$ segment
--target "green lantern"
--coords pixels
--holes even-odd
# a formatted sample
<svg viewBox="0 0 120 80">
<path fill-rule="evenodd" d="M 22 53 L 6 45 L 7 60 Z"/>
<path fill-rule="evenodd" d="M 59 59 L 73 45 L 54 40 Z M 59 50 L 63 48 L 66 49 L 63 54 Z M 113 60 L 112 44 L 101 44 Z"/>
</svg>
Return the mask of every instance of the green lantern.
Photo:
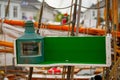
<svg viewBox="0 0 120 80">
<path fill-rule="evenodd" d="M 39 63 L 44 61 L 44 44 L 43 44 L 44 42 L 43 37 L 42 37 L 35 33 L 35 31 L 34 26 L 32 21 L 27 21 L 25 25 L 25 31 L 24 35 L 19 38 L 15 41 L 15 45 L 16 59 L 16 64 L 18 65 L 22 65 L 23 67 L 23 63 L 25 65 L 32 65 L 39 64 Z"/>
<path fill-rule="evenodd" d="M 30 21 L 28 21 L 25 26 L 25 33 L 22 37 L 18 38 L 15 42 L 16 63 L 19 66 L 36 66 L 40 67 L 47 66 L 84 66 L 105 66 L 103 67 L 110 66 L 111 64 L 111 39 L 110 35 L 106 36 L 86 36 L 80 37 L 76 36 L 68 37 L 44 37 L 44 38 L 35 33 L 34 26 L 33 28 L 33 23 Z"/>
</svg>

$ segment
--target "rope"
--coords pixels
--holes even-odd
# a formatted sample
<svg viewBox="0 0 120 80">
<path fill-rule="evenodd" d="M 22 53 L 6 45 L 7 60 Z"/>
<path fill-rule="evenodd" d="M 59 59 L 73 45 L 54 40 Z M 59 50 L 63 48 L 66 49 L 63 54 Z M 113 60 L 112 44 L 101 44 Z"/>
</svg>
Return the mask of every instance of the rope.
<svg viewBox="0 0 120 80">
<path fill-rule="evenodd" d="M 75 4 L 72 4 L 72 5 L 60 8 L 56 8 L 49 5 L 49 7 L 53 8 L 54 9 L 65 9 L 70 8 Z"/>
<path fill-rule="evenodd" d="M 89 9 L 101 9 L 105 7 L 105 5 L 100 7 L 96 8 L 98 7 L 93 8 L 85 7 L 86 6 L 81 6 L 82 8 Z M 78 4 L 77 6 L 79 6 Z"/>
<path fill-rule="evenodd" d="M 107 5 L 104 5 L 100 7 L 96 7 L 92 8 L 91 6 L 91 8 L 83 6 L 81 6 L 81 8 L 90 9 L 101 9 L 105 7 Z M 65 6 L 67 7 L 57 8 L 53 7 L 49 5 L 48 7 L 50 7 L 54 9 L 65 9 L 70 8 L 76 4 L 71 4 L 73 5 Z M 78 3 L 77 6 L 80 6 Z"/>
</svg>

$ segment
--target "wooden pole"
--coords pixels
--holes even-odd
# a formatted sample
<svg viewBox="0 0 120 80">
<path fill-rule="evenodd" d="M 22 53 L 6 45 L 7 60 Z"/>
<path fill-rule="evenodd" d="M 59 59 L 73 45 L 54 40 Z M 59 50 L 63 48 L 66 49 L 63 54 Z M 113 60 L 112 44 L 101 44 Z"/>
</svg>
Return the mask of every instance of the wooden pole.
<svg viewBox="0 0 120 80">
<path fill-rule="evenodd" d="M 9 13 L 9 10 L 10 0 L 9 0 L 5 10 L 5 19 Z"/>
<path fill-rule="evenodd" d="M 109 18 L 110 15 L 109 14 L 110 10 L 109 12 L 110 8 L 110 0 L 105 0 L 106 8 L 106 21 L 105 19 L 106 23 L 106 34 L 110 34 L 111 32 L 110 31 Z M 109 67 L 106 67 L 106 80 L 109 80 L 109 69 L 110 71 Z"/>
<path fill-rule="evenodd" d="M 37 34 L 40 34 L 39 31 L 41 24 L 42 17 L 44 4 L 44 0 L 43 0 L 40 10 L 39 18 L 38 25 Z"/>
<path fill-rule="evenodd" d="M 70 22 L 72 20 L 72 10 L 73 6 L 71 6 L 70 13 Z M 68 29 L 68 36 L 69 36 L 71 23 L 70 23 Z M 73 5 L 73 0 L 71 1 L 71 5 Z"/>
<path fill-rule="evenodd" d="M 72 25 L 71 36 L 72 36 L 76 35 L 74 33 L 74 29 L 76 22 L 76 16 L 77 4 L 77 0 L 75 0 L 74 9 L 73 16 Z"/>
<path fill-rule="evenodd" d="M 72 66 L 71 73 L 71 80 L 74 80 L 74 66 Z"/>
<path fill-rule="evenodd" d="M 66 66 L 63 66 L 62 76 L 62 80 L 65 80 L 66 68 Z"/>
<path fill-rule="evenodd" d="M 118 16 L 118 0 L 112 0 L 112 15 L 113 27 L 114 37 L 113 35 L 114 47 L 114 64 L 112 68 L 111 73 L 114 73 L 114 75 L 111 75 L 109 76 L 114 78 L 114 80 L 117 80 L 117 75 L 118 73 L 117 72 L 118 66 L 114 65 L 117 63 L 118 59 L 117 58 L 117 54 L 116 49 L 117 51 L 116 45 L 117 47 L 117 42 L 119 42 L 120 42 L 120 39 L 116 37 L 118 36 L 117 35 L 116 31 L 120 31 L 119 24 L 119 23 L 118 19 L 119 21 Z M 117 40 L 118 40 L 119 41 L 117 41 Z M 119 45 L 118 44 L 118 46 L 119 46 Z"/>
<path fill-rule="evenodd" d="M 106 21 L 105 19 L 106 25 L 106 33 L 111 33 L 110 30 L 109 22 L 110 16 L 109 11 L 110 13 L 110 0 L 106 0 Z"/>
<path fill-rule="evenodd" d="M 99 4 L 99 0 L 97 0 L 97 9 L 98 7 L 97 14 L 97 24 L 96 28 L 98 28 L 100 25 L 100 11 L 99 6 L 100 8 Z"/>
<path fill-rule="evenodd" d="M 28 80 L 32 80 L 32 79 L 33 67 L 30 67 L 29 70 Z"/>
<path fill-rule="evenodd" d="M 118 14 L 118 0 L 113 0 L 112 3 L 113 1 L 113 6 L 114 14 L 113 12 L 114 16 L 113 14 L 114 18 L 113 16 L 113 22 L 116 26 L 117 31 L 120 31 L 119 24 L 119 23 L 118 19 L 119 21 L 118 17 L 119 19 Z"/>
<path fill-rule="evenodd" d="M 68 67 L 67 76 L 67 80 L 71 80 L 71 68 L 73 67 L 69 66 Z"/>
<path fill-rule="evenodd" d="M 79 6 L 77 14 L 78 14 L 77 18 L 77 22 L 76 31 L 76 36 L 78 36 L 80 24 L 80 21 L 81 9 L 82 0 L 79 0 Z"/>
</svg>

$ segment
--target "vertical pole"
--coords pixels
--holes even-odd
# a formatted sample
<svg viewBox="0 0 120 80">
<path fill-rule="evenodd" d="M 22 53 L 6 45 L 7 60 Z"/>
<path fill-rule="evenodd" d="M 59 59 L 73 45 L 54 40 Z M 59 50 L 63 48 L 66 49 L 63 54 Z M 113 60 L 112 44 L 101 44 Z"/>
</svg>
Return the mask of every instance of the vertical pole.
<svg viewBox="0 0 120 80">
<path fill-rule="evenodd" d="M 72 19 L 71 20 L 72 17 L 72 12 L 73 4 L 73 0 L 71 2 L 72 7 L 71 5 L 70 14 L 70 22 Z M 70 30 L 71 22 L 69 25 L 68 31 L 68 35 L 69 37 L 69 33 L 71 29 Z"/>
<path fill-rule="evenodd" d="M 39 18 L 38 25 L 37 34 L 40 34 L 39 31 L 41 24 L 42 17 L 44 4 L 44 0 L 43 0 L 40 10 Z"/>
<path fill-rule="evenodd" d="M 119 37 L 118 39 L 117 36 L 117 31 L 120 31 L 118 19 L 118 0 L 112 0 L 112 7 L 113 9 L 111 10 L 115 10 L 113 12 L 113 17 L 112 15 L 113 19 L 113 24 L 114 38 L 114 62 L 116 62 L 117 58 L 116 48 L 117 42 L 117 38 L 119 43 L 120 41 Z"/>
<path fill-rule="evenodd" d="M 62 80 L 65 80 L 66 68 L 66 66 L 63 66 L 62 76 Z"/>
<path fill-rule="evenodd" d="M 111 33 L 110 30 L 109 22 L 110 14 L 109 15 L 110 9 L 110 0 L 106 0 L 105 4 L 106 2 L 106 33 L 109 33 L 107 34 Z"/>
<path fill-rule="evenodd" d="M 113 21 L 116 26 L 118 32 L 119 31 L 120 31 L 119 25 L 119 21 L 118 16 L 119 18 L 118 13 L 118 0 L 114 0 L 113 2 L 114 10 L 114 16 Z"/>
<path fill-rule="evenodd" d="M 102 80 L 105 80 L 105 75 L 104 77 L 105 73 L 104 70 L 105 72 L 105 68 L 103 66 L 103 73 L 102 71 L 103 76 L 102 74 Z"/>
<path fill-rule="evenodd" d="M 67 80 L 71 80 L 71 68 L 73 67 L 69 66 L 68 67 L 67 76 Z"/>
<path fill-rule="evenodd" d="M 28 80 L 32 80 L 32 79 L 33 67 L 30 67 L 29 70 Z"/>
<path fill-rule="evenodd" d="M 106 33 L 108 34 L 112 33 L 110 31 L 109 19 L 110 15 L 109 14 L 110 10 L 109 12 L 110 8 L 110 0 L 105 0 L 106 8 Z M 108 66 L 106 69 L 106 80 L 109 80 L 109 76 L 110 78 L 109 74 L 109 70 L 110 70 Z"/>
<path fill-rule="evenodd" d="M 10 0 L 9 0 L 5 10 L 5 18 L 6 18 L 9 12 L 9 10 Z"/>
<path fill-rule="evenodd" d="M 80 21 L 81 9 L 82 0 L 79 0 L 79 4 L 78 13 L 77 12 L 78 16 L 76 29 L 76 36 L 78 36 L 80 24 Z"/>
<path fill-rule="evenodd" d="M 98 6 L 97 15 L 97 24 L 96 28 L 98 28 L 100 25 L 100 11 L 99 6 L 100 8 L 99 4 L 99 0 L 97 0 L 97 8 Z"/>
<path fill-rule="evenodd" d="M 118 19 L 119 21 L 118 16 L 118 0 L 112 0 L 112 10 L 114 10 L 113 13 L 113 17 L 112 15 L 113 19 L 113 29 L 114 37 L 113 35 L 114 45 L 114 64 L 118 63 L 117 62 L 117 53 L 116 51 L 117 47 L 116 49 L 117 42 L 119 42 L 120 42 L 120 39 L 118 38 L 117 37 L 117 31 L 120 31 L 119 24 L 119 23 Z M 114 72 L 113 78 L 114 76 L 114 80 L 117 80 L 117 73 L 118 75 L 117 71 L 118 67 L 114 65 L 113 64 L 113 68 L 115 66 L 113 73 Z M 118 46 L 119 46 L 119 45 L 118 44 Z M 118 40 L 118 41 L 117 41 L 117 40 Z"/>
<path fill-rule="evenodd" d="M 76 16 L 77 4 L 77 0 L 75 0 L 74 9 L 73 16 L 72 25 L 71 36 L 72 36 L 76 35 L 74 33 L 74 29 L 76 21 Z"/>
<path fill-rule="evenodd" d="M 74 66 L 72 66 L 71 73 L 71 80 L 74 80 Z"/>
</svg>

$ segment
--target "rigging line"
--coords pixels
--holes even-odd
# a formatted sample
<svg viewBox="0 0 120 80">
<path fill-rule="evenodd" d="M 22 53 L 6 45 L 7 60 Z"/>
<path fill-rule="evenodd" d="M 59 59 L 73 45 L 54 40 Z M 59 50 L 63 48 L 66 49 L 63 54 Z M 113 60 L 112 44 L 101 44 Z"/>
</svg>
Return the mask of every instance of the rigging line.
<svg viewBox="0 0 120 80">
<path fill-rule="evenodd" d="M 90 9 L 98 9 L 105 8 L 105 5 L 104 5 L 100 7 L 91 8 L 83 6 L 81 6 L 81 8 Z M 50 6 L 48 6 L 54 9 L 66 9 L 71 7 L 75 5 L 76 4 L 72 4 L 72 5 L 65 7 L 61 8 L 57 8 Z M 79 6 L 78 4 L 77 6 Z"/>
<path fill-rule="evenodd" d="M 91 8 L 83 6 L 81 6 L 82 8 L 89 9 L 98 9 L 105 8 L 105 5 L 97 8 Z M 79 6 L 78 4 L 77 6 Z"/>
<path fill-rule="evenodd" d="M 55 9 L 65 9 L 70 8 L 76 4 L 72 4 L 72 5 L 60 8 L 56 8 L 49 5 L 47 6 L 52 8 Z M 104 5 L 100 7 L 91 8 L 83 6 L 81 6 L 81 8 L 90 9 L 100 9 L 105 7 L 105 5 Z M 76 5 L 79 6 L 79 4 Z"/>
<path fill-rule="evenodd" d="M 72 5 L 61 8 L 56 8 L 49 5 L 49 7 L 53 8 L 54 9 L 65 9 L 70 8 L 75 4 L 72 4 Z"/>
</svg>

